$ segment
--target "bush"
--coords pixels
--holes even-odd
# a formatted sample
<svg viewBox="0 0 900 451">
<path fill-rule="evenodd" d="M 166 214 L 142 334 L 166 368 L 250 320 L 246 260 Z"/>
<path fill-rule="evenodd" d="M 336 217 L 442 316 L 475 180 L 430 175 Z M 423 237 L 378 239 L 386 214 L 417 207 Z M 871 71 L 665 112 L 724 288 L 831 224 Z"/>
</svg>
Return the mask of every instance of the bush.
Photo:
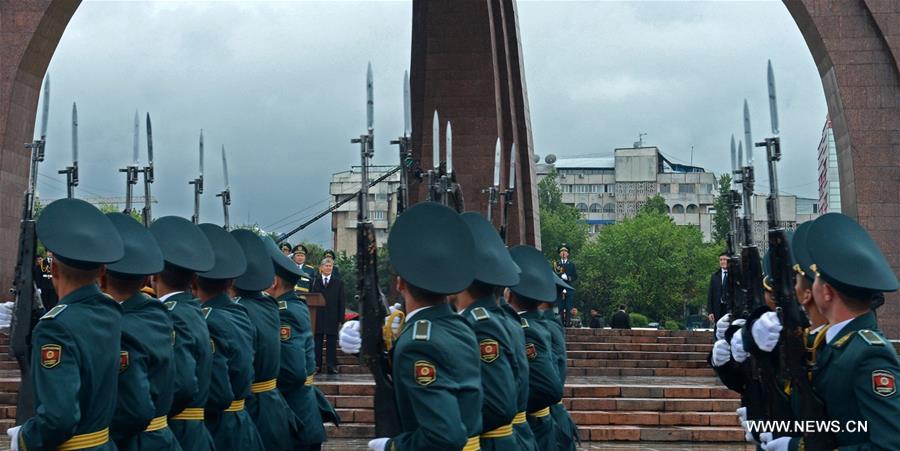
<svg viewBox="0 0 900 451">
<path fill-rule="evenodd" d="M 646 316 L 639 313 L 629 313 L 631 327 L 648 327 L 649 321 Z"/>
<path fill-rule="evenodd" d="M 667 330 L 675 331 L 677 330 L 681 330 L 681 326 L 677 321 L 671 320 L 666 320 L 664 323 L 664 328 Z"/>
</svg>

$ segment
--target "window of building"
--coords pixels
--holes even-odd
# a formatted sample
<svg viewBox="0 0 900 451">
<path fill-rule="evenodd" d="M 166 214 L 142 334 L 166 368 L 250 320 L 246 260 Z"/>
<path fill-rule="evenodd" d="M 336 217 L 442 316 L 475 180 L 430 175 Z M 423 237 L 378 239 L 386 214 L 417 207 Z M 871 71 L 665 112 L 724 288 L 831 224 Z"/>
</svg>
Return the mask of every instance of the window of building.
<svg viewBox="0 0 900 451">
<path fill-rule="evenodd" d="M 597 213 L 601 212 L 601 207 L 599 203 L 594 203 L 590 205 L 589 211 L 592 213 Z"/>
<path fill-rule="evenodd" d="M 691 214 L 697 214 L 698 212 L 698 208 L 697 206 L 693 204 L 689 204 L 686 209 L 686 213 Z"/>
<path fill-rule="evenodd" d="M 679 187 L 679 193 L 687 193 L 691 194 L 695 193 L 695 185 L 691 184 L 681 184 Z"/>
<path fill-rule="evenodd" d="M 659 187 L 659 192 L 662 193 L 670 193 L 670 185 L 668 184 L 660 184 Z"/>
<path fill-rule="evenodd" d="M 670 211 L 674 214 L 683 214 L 685 210 L 684 211 L 684 206 L 680 204 L 677 204 L 672 207 L 672 211 Z"/>
<path fill-rule="evenodd" d="M 564 193 L 571 193 L 572 191 L 572 185 L 566 184 L 562 184 L 564 185 L 560 185 L 561 191 Z"/>
<path fill-rule="evenodd" d="M 603 206 L 603 213 L 615 213 L 615 205 L 612 203 L 608 203 Z"/>
<path fill-rule="evenodd" d="M 588 208 L 587 204 L 583 203 L 579 203 L 576 205 L 576 209 L 584 213 L 584 212 L 588 212 Z"/>
</svg>

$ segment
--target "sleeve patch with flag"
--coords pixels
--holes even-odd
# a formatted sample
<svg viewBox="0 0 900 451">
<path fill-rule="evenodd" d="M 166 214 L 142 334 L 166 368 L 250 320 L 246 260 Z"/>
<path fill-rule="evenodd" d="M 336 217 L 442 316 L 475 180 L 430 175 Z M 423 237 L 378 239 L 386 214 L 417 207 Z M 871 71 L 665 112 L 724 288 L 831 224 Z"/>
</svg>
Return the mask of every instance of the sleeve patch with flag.
<svg viewBox="0 0 900 451">
<path fill-rule="evenodd" d="M 119 373 L 123 372 L 127 370 L 129 366 L 129 352 L 127 351 L 121 351 L 120 354 L 120 364 Z"/>
<path fill-rule="evenodd" d="M 533 360 L 537 357 L 537 353 L 536 346 L 532 343 L 528 343 L 526 346 L 526 355 L 528 359 L 529 360 Z"/>
<path fill-rule="evenodd" d="M 292 331 L 292 330 L 290 325 L 281 325 L 280 328 L 280 337 L 281 341 L 287 341 L 291 339 Z"/>
<path fill-rule="evenodd" d="M 878 371 L 873 371 L 872 376 L 873 391 L 880 396 L 885 397 L 890 397 L 896 393 L 896 383 L 894 375 L 890 371 L 882 370 L 876 370 Z"/>
<path fill-rule="evenodd" d="M 41 347 L 41 366 L 48 369 L 55 367 L 60 363 L 61 359 L 62 347 L 57 344 L 46 344 Z"/>
<path fill-rule="evenodd" d="M 485 339 L 480 341 L 481 360 L 486 363 L 490 363 L 494 361 L 499 357 L 500 349 L 499 343 L 495 340 L 491 339 Z"/>
<path fill-rule="evenodd" d="M 437 375 L 435 365 L 430 362 L 422 360 L 420 360 L 414 363 L 414 375 L 417 383 L 423 386 L 428 386 L 436 380 Z"/>
</svg>

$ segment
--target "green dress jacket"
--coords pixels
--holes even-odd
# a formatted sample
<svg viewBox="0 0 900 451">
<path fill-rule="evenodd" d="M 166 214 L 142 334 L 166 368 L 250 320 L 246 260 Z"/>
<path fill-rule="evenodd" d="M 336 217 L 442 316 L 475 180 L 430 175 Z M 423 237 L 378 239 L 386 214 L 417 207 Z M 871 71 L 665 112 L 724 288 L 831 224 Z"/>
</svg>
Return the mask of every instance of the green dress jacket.
<svg viewBox="0 0 900 451">
<path fill-rule="evenodd" d="M 543 311 L 543 322 L 551 334 L 551 345 L 562 386 L 565 386 L 567 370 L 567 354 L 564 328 L 558 315 L 549 309 Z M 564 405 L 560 402 L 551 406 L 551 413 L 557 425 L 559 434 L 558 441 L 560 451 L 576 451 L 576 443 L 580 441 L 578 434 L 578 429 Z"/>
<path fill-rule="evenodd" d="M 510 382 L 515 380 L 512 368 L 516 361 L 512 344 L 501 315 L 497 313 L 490 313 L 490 306 L 496 306 L 494 295 L 476 300 L 462 312 L 462 317 L 466 319 L 475 331 L 481 358 L 481 379 L 483 392 L 482 419 L 482 433 L 480 444 L 482 450 L 518 450 L 518 444 L 512 433 L 512 423 L 517 412 L 517 387 Z"/>
<path fill-rule="evenodd" d="M 174 393 L 172 406 L 169 412 L 169 426 L 184 451 L 210 451 L 214 449 L 213 440 L 203 422 L 202 411 L 209 399 L 213 352 L 213 346 L 207 325 L 198 300 L 188 293 L 181 292 L 167 297 L 163 304 L 168 311 L 173 324 L 175 337 L 174 353 L 175 367 L 175 376 L 172 384 Z M 179 419 L 187 416 L 177 417 L 187 408 L 200 413 L 199 420 L 195 414 L 194 419 Z"/>
<path fill-rule="evenodd" d="M 897 355 L 893 346 L 878 329 L 875 315 L 871 311 L 852 320 L 830 341 L 819 352 L 812 372 L 814 388 L 824 401 L 829 420 L 836 420 L 842 430 L 836 434 L 839 450 L 900 450 L 900 396 L 897 392 L 896 379 L 900 372 Z M 791 438 L 791 449 L 799 449 L 802 440 L 798 438 Z M 862 431 L 856 426 L 866 421 L 867 431 Z"/>
<path fill-rule="evenodd" d="M 521 450 L 526 451 L 537 451 L 537 445 L 534 435 L 526 418 L 529 394 L 529 383 L 530 379 L 529 362 L 525 350 L 525 340 L 524 323 L 515 310 L 507 303 L 505 299 L 501 298 L 496 310 L 490 310 L 503 315 L 507 331 L 511 339 L 512 345 L 516 350 L 515 354 L 516 362 L 514 369 L 517 386 L 517 418 L 514 422 L 514 434 Z"/>
<path fill-rule="evenodd" d="M 280 320 L 281 363 L 278 381 L 278 387 L 297 419 L 300 430 L 299 445 L 310 446 L 320 444 L 326 441 L 326 435 L 322 417 L 319 411 L 315 390 L 312 379 L 315 372 L 315 354 L 308 307 L 293 291 L 278 297 Z"/>
<path fill-rule="evenodd" d="M 77 289 L 61 299 L 58 305 L 41 317 L 32 333 L 32 376 L 36 413 L 22 425 L 18 437 L 20 450 L 53 450 L 68 440 L 75 438 L 89 450 L 115 450 L 115 445 L 109 438 L 108 431 L 114 412 L 120 361 L 120 343 L 122 308 L 118 303 L 102 293 L 96 285 L 90 284 Z"/>
<path fill-rule="evenodd" d="M 523 323 L 525 334 L 525 348 L 530 367 L 528 413 L 527 418 L 535 437 L 539 450 L 553 450 L 558 448 L 558 437 L 557 426 L 549 410 L 550 406 L 559 403 L 562 397 L 563 386 L 559 376 L 557 364 L 552 349 L 552 340 L 550 332 L 543 323 L 541 311 L 522 312 Z"/>
<path fill-rule="evenodd" d="M 475 334 L 467 321 L 451 310 L 448 304 L 442 303 L 417 311 L 411 320 L 405 324 L 395 344 L 392 370 L 397 406 L 403 432 L 389 440 L 385 449 L 394 451 L 423 450 L 446 451 L 458 451 L 476 440 L 482 429 L 481 409 L 482 401 L 480 354 Z"/>
<path fill-rule="evenodd" d="M 161 420 L 165 420 L 172 406 L 175 369 L 173 345 L 175 336 L 171 319 L 162 303 L 140 292 L 120 303 L 123 308 L 121 349 L 116 408 L 110 429 L 111 435 L 119 450 L 182 450 L 169 427 L 162 427 Z"/>
<path fill-rule="evenodd" d="M 256 331 L 254 355 L 254 383 L 251 387 L 251 393 L 247 400 L 247 410 L 256 425 L 267 451 L 288 451 L 292 449 L 298 433 L 293 413 L 277 388 L 277 379 L 280 370 L 281 358 L 280 322 L 278 304 L 274 298 L 259 292 L 242 292 L 235 302 L 244 307 Z"/>
<path fill-rule="evenodd" d="M 234 302 L 225 294 L 220 294 L 204 302 L 203 309 L 214 348 L 209 400 L 206 406 L 205 422 L 214 440 L 216 449 L 221 450 L 263 451 L 265 449 L 256 427 L 245 407 L 244 403 L 249 395 L 254 377 L 253 363 L 255 344 L 255 329 L 248 316 L 244 307 Z"/>
</svg>

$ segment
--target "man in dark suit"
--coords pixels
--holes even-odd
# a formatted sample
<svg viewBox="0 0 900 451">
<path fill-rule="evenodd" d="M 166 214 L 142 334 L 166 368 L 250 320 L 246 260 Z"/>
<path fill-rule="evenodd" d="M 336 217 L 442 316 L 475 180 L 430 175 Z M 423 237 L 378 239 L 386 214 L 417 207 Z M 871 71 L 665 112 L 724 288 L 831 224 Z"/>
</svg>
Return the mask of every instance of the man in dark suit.
<svg viewBox="0 0 900 451">
<path fill-rule="evenodd" d="M 616 329 L 631 329 L 630 318 L 626 310 L 625 304 L 620 304 L 619 309 L 611 318 L 611 328 Z"/>
<path fill-rule="evenodd" d="M 337 334 L 345 314 L 346 288 L 342 280 L 333 273 L 334 263 L 331 258 L 324 258 L 320 263 L 318 275 L 314 281 L 310 291 L 322 294 L 325 300 L 325 305 L 316 312 L 316 322 L 315 339 L 317 372 L 322 370 L 322 356 L 323 340 L 328 340 L 325 345 L 327 354 L 327 374 L 337 374 L 336 363 L 336 352 Z"/>
<path fill-rule="evenodd" d="M 726 298 L 725 294 L 729 276 L 727 271 L 729 256 L 724 252 L 719 255 L 719 261 L 720 269 L 712 274 L 708 290 L 707 308 L 708 318 L 711 324 L 715 324 L 717 320 L 724 316 L 727 312 Z"/>
</svg>

